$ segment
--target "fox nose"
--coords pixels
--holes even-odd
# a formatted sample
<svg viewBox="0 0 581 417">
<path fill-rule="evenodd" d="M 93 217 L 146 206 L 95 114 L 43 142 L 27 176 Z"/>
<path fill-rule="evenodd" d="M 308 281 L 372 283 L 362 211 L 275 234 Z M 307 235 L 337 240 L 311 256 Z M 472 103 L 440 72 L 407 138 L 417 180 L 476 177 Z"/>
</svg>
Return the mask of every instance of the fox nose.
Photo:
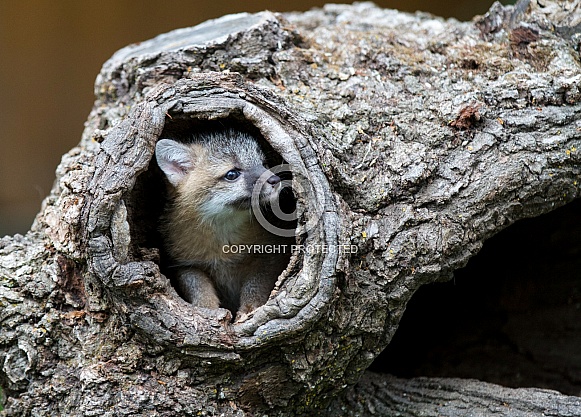
<svg viewBox="0 0 581 417">
<path fill-rule="evenodd" d="M 280 177 L 274 174 L 267 179 L 267 183 L 268 183 L 273 186 L 279 183 L 280 183 L 281 180 Z"/>
</svg>

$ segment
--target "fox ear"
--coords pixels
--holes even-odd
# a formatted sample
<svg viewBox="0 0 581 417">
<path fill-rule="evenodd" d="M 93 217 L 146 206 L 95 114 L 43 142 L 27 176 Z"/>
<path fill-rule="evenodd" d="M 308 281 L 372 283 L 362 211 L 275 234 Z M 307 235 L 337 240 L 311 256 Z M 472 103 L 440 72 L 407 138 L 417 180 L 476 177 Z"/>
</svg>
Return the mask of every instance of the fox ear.
<svg viewBox="0 0 581 417">
<path fill-rule="evenodd" d="M 182 181 L 186 175 L 194 166 L 193 156 L 188 146 L 170 139 L 160 139 L 156 145 L 156 159 L 159 166 L 173 186 L 177 186 Z"/>
</svg>

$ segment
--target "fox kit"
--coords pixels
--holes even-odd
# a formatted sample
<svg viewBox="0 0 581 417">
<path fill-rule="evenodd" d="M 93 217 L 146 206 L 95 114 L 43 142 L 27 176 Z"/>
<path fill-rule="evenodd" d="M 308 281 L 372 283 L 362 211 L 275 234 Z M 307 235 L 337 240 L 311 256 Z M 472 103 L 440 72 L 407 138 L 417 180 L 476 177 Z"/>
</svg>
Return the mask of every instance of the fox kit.
<svg viewBox="0 0 581 417">
<path fill-rule="evenodd" d="M 170 184 L 170 199 L 162 220 L 161 229 L 165 239 L 167 251 L 176 269 L 175 280 L 177 290 L 185 300 L 199 307 L 215 309 L 222 306 L 236 313 L 237 321 L 266 302 L 278 277 L 288 263 L 290 251 L 289 239 L 273 235 L 262 227 L 253 215 L 251 200 L 258 198 L 261 206 L 267 206 L 278 198 L 282 180 L 265 167 L 265 157 L 256 140 L 246 132 L 230 129 L 222 129 L 195 134 L 188 144 L 168 139 L 161 139 L 156 146 L 156 157 L 158 165 L 165 174 Z M 256 183 L 263 185 L 252 196 Z M 277 250 L 268 250 L 267 246 L 278 246 Z"/>
</svg>

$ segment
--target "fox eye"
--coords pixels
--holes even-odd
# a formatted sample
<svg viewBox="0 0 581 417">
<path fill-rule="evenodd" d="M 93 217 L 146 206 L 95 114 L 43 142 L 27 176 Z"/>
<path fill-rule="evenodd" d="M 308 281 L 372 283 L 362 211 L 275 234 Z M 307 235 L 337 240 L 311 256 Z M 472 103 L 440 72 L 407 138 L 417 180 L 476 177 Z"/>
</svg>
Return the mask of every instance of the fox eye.
<svg viewBox="0 0 581 417">
<path fill-rule="evenodd" d="M 241 174 L 239 170 L 233 169 L 234 170 L 230 170 L 225 174 L 224 179 L 228 180 L 229 181 L 233 181 L 237 179 Z"/>
</svg>

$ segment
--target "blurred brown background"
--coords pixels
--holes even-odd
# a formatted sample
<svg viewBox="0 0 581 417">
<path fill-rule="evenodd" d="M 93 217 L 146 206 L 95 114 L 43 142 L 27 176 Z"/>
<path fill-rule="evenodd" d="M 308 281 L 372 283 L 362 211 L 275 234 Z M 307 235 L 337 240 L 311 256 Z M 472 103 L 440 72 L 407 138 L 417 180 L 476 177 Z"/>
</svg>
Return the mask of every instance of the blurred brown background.
<svg viewBox="0 0 581 417">
<path fill-rule="evenodd" d="M 93 101 L 93 82 L 103 63 L 119 48 L 177 28 L 195 25 L 208 19 L 243 11 L 253 12 L 267 9 L 275 11 L 300 11 L 324 5 L 325 1 L 305 0 L 290 2 L 258 0 L 243 2 L 231 2 L 224 0 L 203 0 L 193 1 L 117 0 L 87 1 L 69 0 L 0 0 L 0 237 L 6 234 L 25 233 L 29 228 L 42 200 L 49 192 L 54 179 L 54 172 L 62 154 L 77 144 Z M 410 11 L 422 10 L 441 16 L 469 20 L 475 15 L 485 13 L 494 0 L 376 0 L 381 7 Z M 351 3 L 345 0 L 336 3 Z"/>
</svg>

